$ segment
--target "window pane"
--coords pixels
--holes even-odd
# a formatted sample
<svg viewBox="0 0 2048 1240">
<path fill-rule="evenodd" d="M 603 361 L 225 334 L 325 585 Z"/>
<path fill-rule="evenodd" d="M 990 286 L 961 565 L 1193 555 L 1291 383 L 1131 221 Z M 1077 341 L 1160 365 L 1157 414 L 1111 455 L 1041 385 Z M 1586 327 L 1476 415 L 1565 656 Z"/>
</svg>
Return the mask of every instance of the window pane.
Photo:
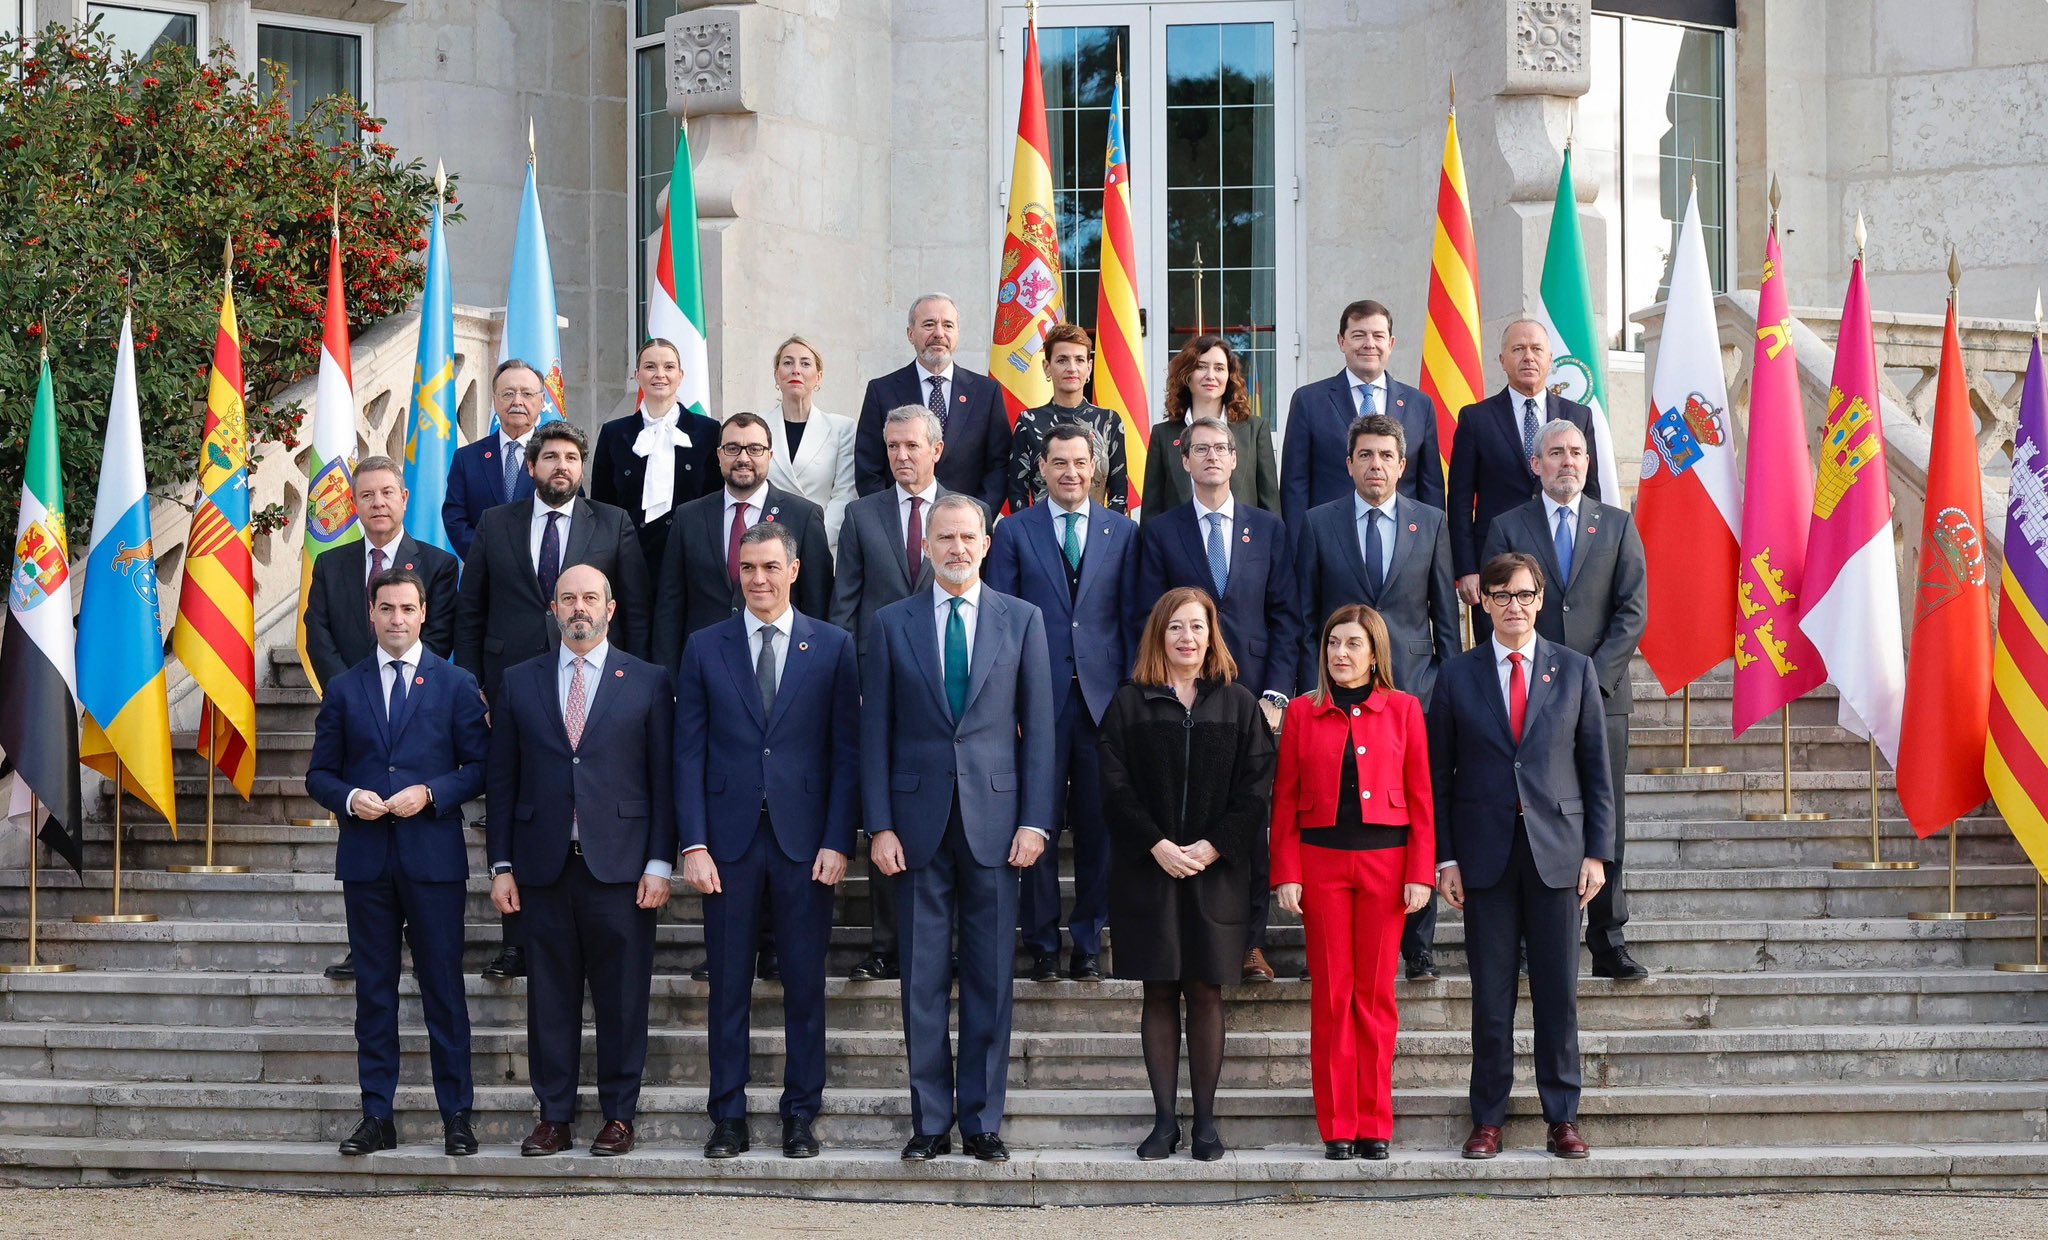
<svg viewBox="0 0 2048 1240">
<path fill-rule="evenodd" d="M 641 37 L 662 34 L 666 19 L 682 10 L 680 0 L 637 0 L 637 32 Z"/>
<path fill-rule="evenodd" d="M 303 120 L 320 100 L 338 94 L 361 100 L 361 39 L 356 35 L 264 25 L 258 28 L 258 58 L 265 62 L 278 62 L 286 70 L 283 83 L 274 77 L 267 63 L 262 70 L 262 86 L 267 96 L 283 85 L 288 89 L 291 114 L 295 121 Z"/>
<path fill-rule="evenodd" d="M 678 123 L 666 108 L 665 47 L 659 44 L 634 51 L 637 105 L 636 234 L 643 242 L 635 246 L 633 260 L 641 289 L 639 312 L 640 336 L 645 337 L 646 285 L 645 239 L 657 234 L 662 223 L 657 204 L 674 168 L 674 159 L 678 136 Z"/>
<path fill-rule="evenodd" d="M 1619 170 L 1621 145 L 1621 19 L 1610 14 L 1593 15 L 1591 81 L 1589 91 L 1579 102 L 1574 135 L 1574 178 L 1580 186 L 1592 181 L 1597 187 L 1595 206 L 1606 226 L 1604 292 L 1599 303 L 1606 308 L 1608 348 L 1623 348 L 1627 314 L 1633 309 L 1624 296 L 1622 251 L 1624 234 Z"/>
<path fill-rule="evenodd" d="M 198 38 L 196 15 L 111 4 L 88 4 L 87 9 L 88 20 L 99 19 L 101 30 L 112 38 L 118 52 L 133 52 L 145 60 L 163 49 L 175 47 L 196 51 Z"/>
<path fill-rule="evenodd" d="M 1093 327 L 1100 256 L 1103 164 L 1119 46 L 1129 47 L 1128 27 L 1039 27 L 1039 44 L 1061 250 L 1062 280 L 1066 320 Z"/>
</svg>

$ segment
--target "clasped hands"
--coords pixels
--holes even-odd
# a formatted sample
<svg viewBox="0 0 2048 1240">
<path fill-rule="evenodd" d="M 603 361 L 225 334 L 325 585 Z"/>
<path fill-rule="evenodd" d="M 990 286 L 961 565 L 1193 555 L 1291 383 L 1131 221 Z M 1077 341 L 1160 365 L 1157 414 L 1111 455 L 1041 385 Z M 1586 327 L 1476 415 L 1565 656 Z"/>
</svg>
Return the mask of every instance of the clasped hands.
<svg viewBox="0 0 2048 1240">
<path fill-rule="evenodd" d="M 359 789 L 354 793 L 349 806 L 351 814 L 360 820 L 369 821 L 388 815 L 403 817 L 414 817 L 431 803 L 426 785 L 416 784 L 403 789 L 387 798 L 381 797 L 366 789 Z"/>
<path fill-rule="evenodd" d="M 1195 876 L 1220 859 L 1221 853 L 1206 839 L 1198 840 L 1186 846 L 1179 845 L 1169 839 L 1161 838 L 1150 851 L 1155 860 L 1170 877 L 1183 879 Z"/>
</svg>

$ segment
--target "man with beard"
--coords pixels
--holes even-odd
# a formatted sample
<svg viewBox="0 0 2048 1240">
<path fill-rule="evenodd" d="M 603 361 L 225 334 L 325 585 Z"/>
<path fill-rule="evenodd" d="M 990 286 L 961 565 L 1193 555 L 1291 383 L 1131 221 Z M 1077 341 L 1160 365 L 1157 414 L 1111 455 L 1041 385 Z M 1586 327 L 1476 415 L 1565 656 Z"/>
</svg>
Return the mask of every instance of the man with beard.
<svg viewBox="0 0 2048 1240">
<path fill-rule="evenodd" d="M 905 333 L 917 354 L 913 363 L 868 383 L 856 433 L 856 488 L 863 496 L 888 489 L 893 479 L 885 438 L 885 423 L 891 411 L 906 404 L 928 408 L 937 420 L 946 451 L 937 468 L 937 479 L 944 488 L 979 498 L 991 514 L 999 512 L 1005 502 L 1012 436 L 1000 386 L 988 377 L 954 365 L 959 329 L 957 308 L 948 294 L 927 292 L 912 304 Z"/>
</svg>

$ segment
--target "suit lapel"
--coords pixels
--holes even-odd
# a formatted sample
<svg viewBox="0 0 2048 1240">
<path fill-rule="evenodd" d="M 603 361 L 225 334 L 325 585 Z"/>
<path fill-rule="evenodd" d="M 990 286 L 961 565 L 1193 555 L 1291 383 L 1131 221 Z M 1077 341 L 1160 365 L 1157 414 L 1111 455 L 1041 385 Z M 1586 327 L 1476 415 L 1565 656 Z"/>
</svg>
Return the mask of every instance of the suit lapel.
<svg viewBox="0 0 2048 1240">
<path fill-rule="evenodd" d="M 419 698 L 438 683 L 437 676 L 430 679 L 430 669 L 424 657 L 413 669 L 410 683 L 406 686 L 407 696 L 401 706 L 398 718 L 389 726 L 387 741 L 392 750 L 396 750 L 407 726 L 413 717 Z"/>
<path fill-rule="evenodd" d="M 1181 510 L 1187 514 L 1188 519 L 1181 523 L 1180 535 L 1192 562 L 1197 565 L 1205 588 L 1212 588 L 1201 516 L 1191 502 L 1182 505 Z"/>
<path fill-rule="evenodd" d="M 1001 595 L 985 587 L 980 594 L 981 615 L 977 619 L 976 631 L 970 656 L 970 678 L 967 702 L 969 710 L 988 681 L 997 655 L 1006 640 L 1010 621 L 1009 608 Z"/>
<path fill-rule="evenodd" d="M 1525 739 L 1531 735 L 1540 711 L 1550 695 L 1557 675 L 1555 652 L 1548 640 L 1538 637 L 1530 650 L 1528 694 L 1523 735 Z"/>
<path fill-rule="evenodd" d="M 1056 513 L 1049 497 L 1028 508 L 1014 519 L 1025 523 L 1025 535 L 1023 540 L 1049 580 L 1064 584 L 1065 576 L 1064 552 L 1059 546 L 1060 513 Z M 1082 582 L 1086 583 L 1088 558 L 1084 553 Z M 1064 598 L 1064 592 L 1055 590 L 1052 594 Z M 1092 505 L 1088 519 L 1092 519 Z"/>
<path fill-rule="evenodd" d="M 541 695 L 548 717 L 552 720 L 555 732 L 566 750 L 574 751 L 568 740 L 562 697 L 558 690 L 560 666 L 556 657 L 559 653 L 558 645 L 547 661 L 529 669 L 535 690 Z M 517 672 L 516 668 L 505 673 L 508 679 Z"/>
<path fill-rule="evenodd" d="M 1597 537 L 1598 521 L 1602 519 L 1598 511 L 1601 507 L 1598 502 L 1582 495 L 1576 524 L 1572 575 L 1566 583 L 1567 587 L 1575 581 L 1589 557 L 1586 553 L 1589 549 L 1589 539 Z"/>
<path fill-rule="evenodd" d="M 1360 588 L 1366 595 L 1371 596 L 1370 578 L 1359 541 L 1355 502 L 1348 510 L 1348 520 L 1340 526 L 1344 536 L 1341 540 L 1343 547 L 1341 554 L 1345 562 L 1355 576 Z M 1371 601 L 1377 604 L 1377 597 L 1373 596 Z"/>
<path fill-rule="evenodd" d="M 1069 617 L 1078 612 L 1082 601 L 1100 577 L 1109 559 L 1108 547 L 1112 537 L 1111 531 L 1114 523 L 1107 519 L 1111 514 L 1107 508 L 1091 500 L 1083 520 L 1092 527 L 1084 547 L 1078 583 L 1069 608 Z M 1064 552 L 1057 553 L 1058 567 L 1064 571 Z M 1091 549 L 1100 554 L 1090 554 Z"/>
<path fill-rule="evenodd" d="M 589 678 L 586 688 L 586 715 L 584 733 L 586 739 L 619 693 L 625 682 L 626 676 L 621 652 L 614 645 L 608 653 L 607 666 Z"/>
<path fill-rule="evenodd" d="M 727 670 L 739 695 L 746 703 L 749 715 L 765 730 L 767 722 L 760 701 L 760 695 L 750 655 L 751 641 L 748 628 L 743 619 L 737 631 L 727 630 L 723 646 Z"/>
<path fill-rule="evenodd" d="M 807 616 L 793 610 L 791 632 L 778 685 L 773 710 L 769 713 L 764 729 L 771 732 L 779 723 L 789 708 L 789 704 L 796 695 L 793 689 L 812 673 L 814 661 L 810 648 L 810 643 L 815 634 L 815 625 Z"/>
<path fill-rule="evenodd" d="M 1394 549 L 1382 594 L 1406 571 L 1408 565 L 1421 554 L 1424 536 L 1417 510 L 1422 506 L 1416 501 L 1397 495 L 1395 503 L 1395 522 L 1398 528 L 1394 532 Z"/>
<path fill-rule="evenodd" d="M 1536 476 L 1530 466 L 1528 457 L 1522 450 L 1520 395 L 1509 386 L 1498 398 L 1505 420 L 1504 426 L 1510 453 L 1519 463 L 1522 475 L 1534 482 Z M 1539 428 L 1544 419 L 1539 415 Z"/>
<path fill-rule="evenodd" d="M 1336 415 L 1341 440 L 1348 436 L 1348 427 L 1355 418 L 1356 414 L 1351 394 L 1351 388 L 1348 370 L 1344 370 L 1329 379 L 1327 391 L 1332 413 Z"/>
<path fill-rule="evenodd" d="M 388 721 L 387 699 L 383 691 L 383 674 L 386 658 L 381 647 L 374 647 L 373 674 L 369 681 L 368 690 L 372 715 L 387 755 L 395 753 L 394 732 Z"/>
<path fill-rule="evenodd" d="M 594 508 L 590 500 L 578 497 L 572 505 L 573 516 L 567 541 L 562 552 L 561 568 L 565 570 L 572 566 L 586 562 L 586 557 L 593 537 Z"/>
<path fill-rule="evenodd" d="M 1473 662 L 1473 674 L 1479 678 L 1482 695 L 1487 702 L 1501 738 L 1512 752 L 1517 746 L 1510 723 L 1491 639 L 1474 649 L 1485 652 Z"/>
<path fill-rule="evenodd" d="M 937 617 L 936 603 L 927 589 L 914 593 L 911 597 L 922 599 L 927 605 L 921 616 L 914 609 L 910 617 L 914 656 L 939 709 L 953 723 L 949 702 L 944 691 L 941 658 L 942 629 Z"/>
<path fill-rule="evenodd" d="M 1554 537 L 1548 523 L 1548 508 L 1540 496 L 1533 503 L 1533 511 L 1517 511 L 1514 515 L 1522 524 L 1522 540 L 1532 547 L 1541 565 L 1547 581 L 1556 585 L 1561 596 L 1567 584 L 1556 557 Z"/>
</svg>

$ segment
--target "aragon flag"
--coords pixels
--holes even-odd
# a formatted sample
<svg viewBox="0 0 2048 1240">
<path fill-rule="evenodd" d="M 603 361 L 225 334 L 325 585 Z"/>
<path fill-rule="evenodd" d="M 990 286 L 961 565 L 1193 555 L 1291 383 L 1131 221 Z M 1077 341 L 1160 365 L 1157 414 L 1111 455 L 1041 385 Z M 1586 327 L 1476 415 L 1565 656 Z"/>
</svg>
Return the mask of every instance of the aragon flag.
<svg viewBox="0 0 2048 1240">
<path fill-rule="evenodd" d="M 42 358 L 26 457 L 3 638 L 0 642 L 0 746 L 16 766 L 18 794 L 24 786 L 40 800 L 45 816 L 38 838 L 66 859 L 76 871 L 82 869 L 79 750 L 70 563 L 51 372 L 46 350 Z"/>
<path fill-rule="evenodd" d="M 2048 457 L 2048 384 L 2038 328 L 2021 395 L 2008 505 L 1985 768 L 1987 783 L 2005 821 L 2038 871 L 2048 875 L 2048 710 L 2042 696 L 2048 693 L 2048 625 L 2042 614 L 2048 607 Z"/>
<path fill-rule="evenodd" d="M 1009 188 L 1007 228 L 1000 263 L 989 366 L 991 375 L 1003 389 L 1008 420 L 1014 425 L 1023 410 L 1045 404 L 1052 396 L 1052 382 L 1041 362 L 1044 334 L 1064 318 L 1064 299 L 1043 82 L 1034 18 L 1029 24 L 1012 173 Z"/>
</svg>

